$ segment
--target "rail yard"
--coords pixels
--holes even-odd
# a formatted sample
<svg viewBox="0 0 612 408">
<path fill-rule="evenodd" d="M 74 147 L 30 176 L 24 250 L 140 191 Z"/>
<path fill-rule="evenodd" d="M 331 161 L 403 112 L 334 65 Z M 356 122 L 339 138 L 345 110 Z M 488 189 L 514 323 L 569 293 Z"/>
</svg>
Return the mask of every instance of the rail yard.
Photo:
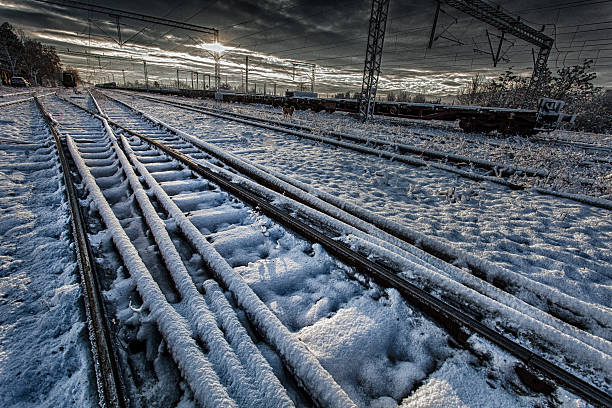
<svg viewBox="0 0 612 408">
<path fill-rule="evenodd" d="M 611 202 L 603 178 L 612 158 L 609 145 L 570 141 L 571 135 L 540 134 L 536 140 L 496 138 L 424 126 L 382 122 L 349 128 L 350 115 L 300 112 L 283 119 L 281 109 L 116 90 L 92 90 L 79 93 L 60 91 L 34 97 L 17 94 L 2 114 L 5 173 L 17 186 L 26 174 L 52 174 L 46 185 L 58 192 L 46 195 L 58 212 L 60 244 L 67 245 L 71 235 L 80 243 L 76 265 L 87 301 L 85 308 L 101 398 L 108 406 L 128 406 L 161 401 L 213 406 L 393 406 L 419 406 L 433 395 L 445 404 L 476 406 L 494 398 L 502 406 L 529 406 L 584 401 L 597 406 L 609 406 L 612 315 L 609 308 Z M 553 178 L 554 164 L 535 167 L 528 156 L 505 162 L 491 160 L 526 147 L 556 156 L 579 150 L 581 161 L 590 163 L 578 179 Z M 21 234 L 13 223 L 4 218 L 4 242 L 19 242 Z M 471 142 L 472 157 L 447 152 Z M 323 115 L 330 128 L 318 126 L 315 116 Z M 71 258 L 66 245 L 56 262 Z M 453 138 L 436 139 L 439 132 L 451 133 Z M 32 129 L 37 140 L 22 137 Z"/>
<path fill-rule="evenodd" d="M 610 0 L 519 0 L 503 4 L 492 0 L 182 1 L 3 0 L 0 9 L 0 407 L 207 408 L 482 408 L 612 408 L 612 81 Z"/>
</svg>

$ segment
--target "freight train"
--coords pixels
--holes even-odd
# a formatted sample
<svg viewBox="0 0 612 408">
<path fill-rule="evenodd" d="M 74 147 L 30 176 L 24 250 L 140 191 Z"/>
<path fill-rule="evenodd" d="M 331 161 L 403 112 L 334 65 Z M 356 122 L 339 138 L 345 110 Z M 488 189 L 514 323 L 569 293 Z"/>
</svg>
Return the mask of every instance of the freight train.
<svg viewBox="0 0 612 408">
<path fill-rule="evenodd" d="M 560 113 L 564 102 L 548 99 L 541 99 L 537 110 L 471 106 L 448 105 L 427 103 L 385 102 L 376 102 L 373 114 L 387 117 L 426 120 L 458 121 L 460 128 L 466 132 L 487 132 L 495 130 L 504 134 L 530 135 L 536 133 L 537 129 L 551 129 L 563 122 L 573 122 L 575 115 Z M 277 107 L 292 106 L 296 109 L 303 110 L 309 109 L 315 112 L 345 112 L 355 114 L 359 113 L 359 101 L 355 99 L 321 98 L 309 93 L 289 92 L 284 96 L 227 92 L 216 92 L 212 90 L 204 90 L 161 88 L 141 88 L 121 87 L 105 84 L 97 86 L 105 88 L 113 88 L 199 98 L 212 98 L 230 103 L 263 104 Z"/>
</svg>

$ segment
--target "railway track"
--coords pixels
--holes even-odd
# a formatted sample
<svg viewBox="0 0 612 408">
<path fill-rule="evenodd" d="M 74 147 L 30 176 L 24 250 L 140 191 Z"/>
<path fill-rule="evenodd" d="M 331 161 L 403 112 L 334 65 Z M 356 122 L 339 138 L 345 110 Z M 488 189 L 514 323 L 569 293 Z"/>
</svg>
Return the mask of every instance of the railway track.
<svg viewBox="0 0 612 408">
<path fill-rule="evenodd" d="M 170 101 L 164 98 L 153 97 L 145 95 L 138 95 L 137 97 L 151 101 L 205 114 L 254 126 L 285 133 L 323 143 L 408 164 L 414 166 L 434 168 L 456 174 L 464 178 L 476 181 L 487 181 L 515 190 L 533 189 L 539 193 L 572 200 L 593 206 L 612 210 L 612 201 L 602 198 L 579 194 L 566 193 L 545 188 L 538 187 L 539 181 L 548 178 L 549 174 L 543 170 L 502 165 L 498 163 L 439 151 L 431 150 L 405 144 L 370 138 L 339 132 L 326 132 L 322 135 L 317 131 L 308 126 L 267 119 L 233 112 L 222 111 L 189 103 Z M 590 179 L 579 179 L 581 183 L 596 183 Z"/>
<path fill-rule="evenodd" d="M 457 139 L 464 143 L 476 146 L 484 144 L 494 146 L 501 146 L 506 147 L 513 144 L 517 145 L 519 150 L 525 148 L 524 144 L 527 139 L 519 138 L 516 143 L 511 141 L 505 141 L 500 143 L 486 136 L 480 136 L 481 140 L 473 140 L 461 133 L 456 136 L 449 135 L 449 132 L 445 132 L 445 137 L 441 140 L 430 132 L 426 131 L 417 131 L 412 134 L 424 142 L 421 147 L 427 150 L 427 154 L 431 153 L 430 158 L 440 157 L 438 153 L 443 153 L 445 161 L 454 161 L 458 163 L 470 163 L 471 160 L 480 167 L 482 164 L 484 170 L 491 169 L 506 171 L 509 175 L 516 173 L 516 166 L 502 164 L 500 163 L 486 163 L 488 160 L 470 158 L 465 156 L 457 160 L 454 155 L 449 153 L 436 151 L 436 143 L 438 149 L 442 148 L 448 140 Z M 607 164 L 611 163 L 609 158 L 598 156 L 593 156 L 590 160 L 584 163 L 584 165 L 590 166 L 592 162 Z M 540 170 L 526 168 L 527 174 L 536 170 L 536 176 L 541 178 L 544 172 L 547 179 L 550 175 L 550 170 Z M 583 144 L 579 143 L 575 145 L 565 145 L 561 144 L 557 146 L 569 146 L 584 153 L 589 151 L 584 148 L 592 145 L 584 143 L 584 147 L 579 147 Z M 529 144 L 537 145 L 539 139 L 546 141 L 546 137 L 536 137 L 529 139 Z M 268 116 L 277 116 L 278 112 L 269 110 L 264 107 L 263 112 Z M 408 146 L 418 148 L 412 153 L 421 154 L 418 143 Z M 393 123 L 393 120 L 386 118 L 377 120 L 379 121 Z M 439 129 L 451 130 L 449 125 L 444 126 L 439 126 Z M 434 142 L 433 152 L 429 146 L 433 136 Z M 339 132 L 327 131 L 324 134 L 332 134 Z M 335 136 L 345 138 L 344 134 L 340 133 Z M 280 122 L 276 118 L 272 118 L 273 122 Z M 224 109 L 218 113 L 228 113 Z M 430 129 L 433 125 L 429 123 L 427 125 Z M 397 146 L 399 143 L 390 143 Z M 293 126 L 296 121 L 292 121 Z M 338 125 L 343 125 L 339 121 Z M 381 139 L 386 139 L 386 135 Z M 588 180 L 583 181 L 588 184 Z M 388 141 L 382 140 L 383 143 Z"/>
<path fill-rule="evenodd" d="M 539 144 L 553 145 L 559 147 L 568 147 L 587 155 L 587 159 L 583 160 L 583 164 L 588 165 L 591 163 L 612 164 L 612 159 L 609 157 L 612 153 L 611 148 L 590 143 L 561 140 L 539 136 L 510 138 L 504 138 L 503 141 L 484 135 L 468 135 L 461 133 L 457 130 L 443 127 L 439 130 L 445 130 L 445 138 L 440 138 L 435 132 L 419 131 L 412 131 L 411 133 L 422 142 L 423 148 L 440 148 L 445 146 L 451 140 L 455 146 L 463 143 L 473 146 L 477 149 L 484 145 L 506 150 L 510 147 L 513 147 L 519 151 L 530 147 L 529 145 L 537 146 Z M 591 154 L 595 152 L 604 154 Z M 549 173 L 541 169 L 541 172 Z"/>
<path fill-rule="evenodd" d="M 332 217 L 337 218 L 357 229 L 395 242 L 400 241 L 400 247 L 410 250 L 413 245 L 418 245 L 430 254 L 449 263 L 461 262 L 470 269 L 471 273 L 496 286 L 503 287 L 513 295 L 569 323 L 582 328 L 588 328 L 591 332 L 608 339 L 612 336 L 605 327 L 612 327 L 612 322 L 607 316 L 607 312 L 599 309 L 572 296 L 558 296 L 557 292 L 511 271 L 496 266 L 462 251 L 457 250 L 436 240 L 413 231 L 396 223 L 364 210 L 332 195 L 323 193 L 283 175 L 260 166 L 255 167 L 233 155 L 227 154 L 222 150 L 155 119 L 149 118 L 151 123 L 155 123 L 174 134 L 181 136 L 194 146 L 226 164 L 235 168 L 257 181 L 283 195 L 310 206 Z M 124 106 L 123 111 L 115 109 L 115 115 L 122 115 L 135 109 L 120 102 Z M 373 229 L 363 226 L 364 221 L 375 228 Z M 534 293 L 540 301 L 534 302 Z M 567 315 L 567 311 L 571 311 L 571 317 Z M 348 234 L 354 231 L 343 231 Z M 523 288 L 530 288 L 526 292 Z M 599 316 L 594 320 L 590 319 Z"/>
<path fill-rule="evenodd" d="M 231 260 L 235 244 L 250 245 L 253 238 L 260 247 L 263 236 L 259 225 L 242 225 L 242 218 L 248 211 L 244 208 L 236 208 L 232 198 L 201 178 L 192 176 L 155 149 L 138 141 L 117 140 L 107 125 L 92 133 L 92 118 L 61 101 L 47 107 L 58 124 L 70 124 L 66 133 L 67 145 L 78 169 L 108 228 L 125 264 L 136 283 L 144 304 L 148 306 L 176 362 L 195 395 L 195 399 L 204 406 L 292 406 L 292 401 L 285 390 L 290 384 L 280 384 L 270 366 L 249 336 L 218 283 L 209 276 L 198 276 L 188 262 L 197 252 L 224 287 L 234 294 L 234 299 L 249 315 L 251 323 L 278 353 L 286 365 L 316 403 L 323 406 L 354 406 L 351 401 L 309 351 L 292 336 L 243 281 L 234 277 L 235 273 L 217 251 L 222 251 Z M 138 217 L 131 212 L 126 217 L 122 195 L 117 190 L 117 184 L 128 184 L 134 193 L 142 216 Z M 181 228 L 182 234 L 167 232 L 165 221 L 158 214 L 163 208 Z M 135 229 L 150 230 L 154 238 L 141 243 L 125 233 Z M 157 199 L 150 201 L 135 172 L 146 178 Z M 226 230 L 213 233 L 226 223 L 235 224 L 235 237 Z M 126 176 L 109 184 L 109 179 L 121 168 Z M 156 245 L 163 261 L 149 255 L 151 245 Z M 211 220 L 200 207 L 213 211 L 222 221 Z M 208 230 L 212 246 L 202 235 L 201 230 Z M 187 260 L 183 258 L 190 248 L 196 248 Z"/>
<path fill-rule="evenodd" d="M 363 211 L 348 203 L 313 189 L 303 183 L 297 182 L 280 174 L 261 167 L 253 174 L 252 166 L 220 151 L 207 143 L 196 140 L 192 137 L 185 135 L 197 146 L 225 163 L 237 168 L 263 183 L 273 184 L 286 182 L 284 186 L 276 186 L 276 191 L 282 194 L 312 205 L 313 201 L 300 195 L 300 190 L 307 192 L 334 206 L 374 225 L 380 229 L 411 244 L 417 243 L 422 246 L 430 253 L 448 262 L 457 262 L 460 258 L 462 263 L 466 262 L 475 275 L 483 277 L 490 282 L 499 282 L 504 281 L 506 286 L 524 287 L 529 286 L 532 293 L 537 290 L 532 281 L 519 279 L 513 280 L 511 271 L 503 271 L 476 258 L 472 260 L 469 254 L 458 252 L 450 248 L 445 248 L 441 243 L 407 229 L 373 214 Z M 596 310 L 588 307 L 584 310 L 580 311 L 571 305 L 585 304 L 576 298 L 570 297 L 566 300 L 550 298 L 552 293 L 544 291 L 540 293 L 546 304 L 561 304 L 577 316 L 592 316 L 599 314 Z M 182 132 L 156 120 L 151 120 L 177 134 Z M 338 217 L 337 213 L 327 210 L 318 203 L 320 211 L 325 212 L 332 216 Z M 360 224 L 349 217 L 342 220 L 354 226 Z M 608 320 L 604 315 L 600 315 L 603 322 Z M 552 309 L 544 307 L 550 313 Z M 267 171 L 271 176 L 265 175 Z M 607 323 L 603 326 L 611 325 Z"/>
<path fill-rule="evenodd" d="M 72 230 L 76 248 L 78 267 L 84 299 L 84 303 L 95 370 L 98 385 L 99 401 L 101 406 L 116 408 L 128 407 L 123 384 L 118 365 L 114 342 L 111 337 L 106 310 L 102 298 L 96 265 L 87 234 L 84 218 L 80 206 L 79 199 L 64 151 L 60 134 L 53 125 L 53 120 L 45 110 L 38 98 L 34 97 L 37 106 L 41 112 L 53 137 L 58 154 L 62 170 L 67 199 L 70 206 Z"/>
<path fill-rule="evenodd" d="M 409 286 L 401 288 L 404 283 L 400 278 L 400 283 L 393 280 L 398 278 L 393 274 L 389 275 L 388 270 L 385 274 L 384 268 L 381 272 L 379 265 L 378 267 L 376 264 L 368 264 L 366 261 L 368 260 L 361 259 L 359 265 L 360 270 L 370 270 L 371 273 L 377 273 L 375 272 L 371 272 L 371 270 L 378 271 L 379 275 L 378 275 L 377 279 L 382 279 L 387 285 L 396 286 L 400 286 L 399 290 L 405 295 L 409 297 L 414 300 L 415 293 L 410 294 Z M 170 134 L 171 135 L 161 136 L 161 138 L 165 146 L 170 140 L 171 143 L 182 147 L 182 149 L 187 149 L 188 152 L 191 151 L 190 154 L 195 154 L 197 158 L 201 158 L 196 155 L 201 154 L 196 148 L 194 153 L 194 148 L 193 144 L 189 145 L 184 145 L 185 142 L 174 135 Z M 346 248 L 342 249 L 334 249 L 334 241 L 332 240 L 331 242 L 327 241 L 325 245 L 328 250 L 342 258 L 344 258 L 348 256 L 346 252 L 345 253 Z M 155 141 L 151 139 L 143 139 L 139 133 L 132 130 L 128 130 L 125 126 L 122 127 L 123 131 L 131 134 L 133 139 L 136 138 L 143 140 L 151 144 L 155 144 Z M 182 157 L 179 153 L 179 155 L 174 158 L 179 159 L 185 164 L 190 165 L 193 170 L 193 168 L 198 168 L 197 162 L 194 165 L 193 160 L 186 157 Z M 309 234 L 311 234 L 312 239 L 320 241 L 325 241 L 325 236 L 321 236 L 317 235 L 317 231 L 310 231 Z M 532 363 L 538 359 L 530 351 L 528 356 L 523 354 L 522 358 L 525 358 Z M 145 128 L 142 121 L 136 121 L 135 122 L 133 118 L 129 120 L 129 124 L 140 127 Z M 432 314 L 440 313 L 444 316 L 446 316 L 448 322 L 448 314 L 444 315 L 449 311 L 441 312 L 434 307 Z M 162 145 L 157 145 L 158 148 L 164 150 L 169 154 L 173 150 L 168 150 L 168 148 Z M 299 227 L 300 229 L 300 234 L 304 234 L 307 229 L 303 225 Z M 112 115 L 114 119 L 110 123 L 115 126 L 119 126 L 120 124 L 115 122 L 116 117 Z M 467 320 L 458 319 L 465 324 L 472 330 L 475 329 L 469 325 L 471 324 L 466 324 Z M 263 202 L 259 202 L 259 204 L 257 204 L 257 201 L 253 201 L 261 208 L 266 208 Z M 488 331 L 484 326 L 479 328 L 484 331 L 482 333 L 477 330 L 476 331 L 481 334 Z M 426 310 L 432 311 L 431 309 L 431 305 L 427 306 L 421 306 Z M 274 207 L 266 210 L 270 213 L 274 213 Z M 550 368 L 543 367 L 550 376 Z M 212 178 L 215 174 L 208 174 L 207 177 Z M 495 337 L 495 333 L 488 332 L 488 335 L 491 335 Z M 424 301 L 422 299 L 418 300 L 418 295 L 417 297 L 417 303 Z M 274 216 L 282 218 L 281 214 L 277 214 Z M 218 183 L 222 184 L 223 180 L 217 180 Z M 152 132 L 158 136 L 159 138 L 160 136 L 158 133 Z M 355 262 L 355 259 L 352 259 L 350 263 Z M 124 122 L 126 120 L 125 115 L 123 118 Z M 178 213 L 175 215 L 180 216 L 180 214 Z M 566 386 L 571 387 L 567 383 Z M 457 312 L 454 309 L 453 313 Z M 239 193 L 234 192 L 235 195 Z M 251 200 L 255 200 L 253 197 Z M 150 128 L 148 131 L 151 132 Z M 435 300 L 432 302 L 436 303 Z M 230 185 L 228 188 L 232 187 Z"/>
<path fill-rule="evenodd" d="M 39 95 L 35 92 L 27 91 L 28 92 L 23 92 L 11 94 L 0 95 L 0 96 L 4 96 L 0 100 L 0 107 L 6 107 L 15 104 L 23 103 L 31 101 L 37 96 L 42 97 L 48 96 L 54 94 L 54 92 L 46 92 Z"/>
<path fill-rule="evenodd" d="M 532 137 L 533 140 L 539 143 L 541 143 L 559 146 L 575 148 L 584 151 L 593 151 L 604 154 L 608 155 L 612 155 L 612 147 L 600 145 L 584 142 L 561 140 L 553 138 L 539 137 Z"/>
<path fill-rule="evenodd" d="M 591 328 L 605 338 L 611 338 L 606 328 L 602 332 L 599 328 L 612 326 L 606 314 L 574 297 L 557 297 L 555 292 L 535 282 L 464 252 L 455 249 L 427 236 L 422 235 L 391 221 L 364 210 L 332 195 L 319 192 L 307 185 L 265 168 L 260 167 L 253 172 L 253 167 L 231 155 L 227 155 L 206 142 L 197 140 L 185 134 L 195 144 L 205 151 L 227 164 L 239 169 L 265 184 L 275 186 L 276 191 L 304 203 L 315 206 L 321 211 L 333 217 L 339 217 L 338 213 L 349 213 L 341 220 L 357 228 L 362 228 L 372 234 L 372 230 L 361 226 L 360 222 L 365 221 L 396 238 L 413 245 L 418 245 L 430 254 L 447 262 L 460 262 L 470 268 L 472 274 L 507 291 L 529 303 L 569 323 L 582 328 Z M 180 135 L 181 131 L 158 121 L 152 121 Z M 586 316 L 599 316 L 599 321 L 605 323 L 588 322 L 589 318 L 585 320 Z M 302 196 L 300 192 L 306 192 L 320 199 L 319 201 Z M 533 302 L 533 294 L 536 293 L 541 302 Z M 326 208 L 324 204 L 330 204 L 336 207 L 335 209 Z M 571 311 L 572 318 L 565 313 Z M 576 305 L 583 305 L 584 309 Z M 562 309 L 555 309 L 560 305 Z M 520 288 L 529 288 L 527 291 Z"/>
</svg>

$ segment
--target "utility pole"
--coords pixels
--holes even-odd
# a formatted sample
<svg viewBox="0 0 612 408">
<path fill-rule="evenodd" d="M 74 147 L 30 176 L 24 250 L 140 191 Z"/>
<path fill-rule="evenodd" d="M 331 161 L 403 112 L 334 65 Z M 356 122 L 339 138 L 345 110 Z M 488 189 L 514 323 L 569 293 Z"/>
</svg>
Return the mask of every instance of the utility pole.
<svg viewBox="0 0 612 408">
<path fill-rule="evenodd" d="M 122 68 L 123 80 L 123 84 L 125 88 L 126 85 L 125 70 L 123 69 Z"/>
<path fill-rule="evenodd" d="M 194 84 L 193 71 L 191 71 L 191 88 L 194 89 Z"/>
<path fill-rule="evenodd" d="M 266 82 L 264 82 L 263 93 L 265 96 L 266 94 Z"/>
<path fill-rule="evenodd" d="M 310 67 L 311 71 L 310 82 L 310 91 L 314 93 L 315 87 L 316 64 L 308 63 L 300 61 L 289 61 L 292 65 L 292 80 L 295 81 L 296 67 Z M 299 84 L 300 90 L 304 90 L 304 82 L 300 78 Z M 308 74 L 305 75 L 308 77 Z"/>
<path fill-rule="evenodd" d="M 315 70 L 316 66 L 314 64 L 312 67 L 311 90 L 311 92 L 315 93 Z"/>
<path fill-rule="evenodd" d="M 249 59 L 248 54 L 245 58 L 245 93 L 249 94 Z"/>
<path fill-rule="evenodd" d="M 180 84 L 179 73 L 179 69 L 176 70 L 177 85 L 177 89 L 180 89 Z"/>
<path fill-rule="evenodd" d="M 372 0 L 371 15 L 369 23 L 369 29 L 361 92 L 359 100 L 359 113 L 361 120 L 365 122 L 372 117 L 374 110 L 378 81 L 381 69 L 381 63 L 384 40 L 389 4 L 390 0 Z"/>
<path fill-rule="evenodd" d="M 148 73 L 147 68 L 146 61 L 143 60 L 143 65 L 145 81 L 145 85 L 147 89 L 149 88 L 148 81 Z"/>
<path fill-rule="evenodd" d="M 439 16 L 440 8 L 441 6 L 440 1 L 437 1 L 437 5 L 435 15 L 434 17 L 433 28 L 431 32 L 429 41 L 427 49 L 431 49 L 434 41 L 435 34 L 435 30 Z"/>
<path fill-rule="evenodd" d="M 196 76 L 196 87 L 199 91 L 199 73 L 197 72 L 195 72 Z"/>
<path fill-rule="evenodd" d="M 274 95 L 275 97 L 277 93 L 276 88 L 276 83 L 273 84 L 274 88 Z"/>
<path fill-rule="evenodd" d="M 121 48 L 123 44 L 122 39 L 120 25 L 120 17 L 119 15 L 115 15 L 116 19 L 117 32 L 118 36 L 118 43 Z"/>
</svg>

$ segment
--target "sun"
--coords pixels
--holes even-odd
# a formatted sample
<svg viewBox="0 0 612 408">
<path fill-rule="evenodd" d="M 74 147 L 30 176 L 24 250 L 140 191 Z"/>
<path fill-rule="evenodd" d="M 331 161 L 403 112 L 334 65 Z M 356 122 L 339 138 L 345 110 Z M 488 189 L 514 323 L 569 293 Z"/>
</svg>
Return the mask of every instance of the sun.
<svg viewBox="0 0 612 408">
<path fill-rule="evenodd" d="M 198 47 L 203 49 L 212 53 L 221 54 L 225 53 L 227 51 L 232 49 L 232 47 L 227 47 L 223 45 L 220 43 L 202 43 L 198 45 Z"/>
</svg>

